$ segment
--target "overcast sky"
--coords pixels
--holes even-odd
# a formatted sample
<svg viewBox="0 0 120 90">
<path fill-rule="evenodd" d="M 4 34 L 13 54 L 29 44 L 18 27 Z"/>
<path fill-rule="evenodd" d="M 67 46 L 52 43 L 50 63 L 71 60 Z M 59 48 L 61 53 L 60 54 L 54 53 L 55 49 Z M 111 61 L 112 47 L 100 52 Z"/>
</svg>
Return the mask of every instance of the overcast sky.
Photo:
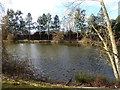
<svg viewBox="0 0 120 90">
<path fill-rule="evenodd" d="M 53 14 L 51 15 L 53 16 L 57 15 L 56 14 L 60 16 L 61 19 L 65 14 L 66 11 L 67 13 L 67 7 L 65 7 L 66 3 L 69 1 L 77 1 L 75 0 L 0 0 L 0 2 L 3 2 L 5 7 L 6 7 L 6 9 L 7 11 L 7 8 L 11 8 L 16 11 L 17 10 L 21 10 L 23 13 L 25 17 L 26 15 L 26 14 L 30 12 L 31 13 L 34 20 L 35 22 L 37 18 L 44 13 L 48 14 L 47 13 Z M 86 15 L 88 16 L 93 13 L 94 14 L 96 15 L 98 12 L 100 8 L 100 3 L 95 1 L 86 0 L 84 3 L 82 3 L 80 7 L 86 10 Z M 110 17 L 112 20 L 112 18 L 115 19 L 118 15 L 118 3 L 120 0 L 104 0 L 106 6 Z"/>
</svg>

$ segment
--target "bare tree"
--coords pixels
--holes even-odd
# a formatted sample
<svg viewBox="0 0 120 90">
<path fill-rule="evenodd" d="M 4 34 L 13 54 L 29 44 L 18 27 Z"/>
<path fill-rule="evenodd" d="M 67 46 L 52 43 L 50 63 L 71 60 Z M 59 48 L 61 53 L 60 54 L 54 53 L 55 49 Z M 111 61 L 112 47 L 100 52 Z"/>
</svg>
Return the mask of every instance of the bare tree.
<svg viewBox="0 0 120 90">
<path fill-rule="evenodd" d="M 110 40 L 106 40 L 104 39 L 104 35 L 101 35 L 99 31 L 100 30 L 97 30 L 91 21 L 85 16 L 81 13 L 81 16 L 85 18 L 91 25 L 92 27 L 96 32 L 103 44 L 103 47 L 102 47 L 105 51 L 109 58 L 113 69 L 114 75 L 117 81 L 120 77 L 120 62 L 118 52 L 117 45 L 116 44 L 114 35 L 112 30 L 110 21 L 106 8 L 104 3 L 103 0 L 91 0 L 94 1 L 99 1 L 103 10 L 107 23 L 107 26 L 104 26 L 108 28 L 106 28 L 106 32 L 107 36 L 111 39 Z M 74 4 L 75 2 L 82 1 L 82 2 L 85 1 L 87 0 L 77 0 L 73 3 L 72 4 Z M 111 47 L 113 48 L 110 49 L 108 43 L 109 41 L 110 43 L 109 44 L 111 44 Z M 81 2 L 78 4 L 77 5 L 81 4 Z M 74 8 L 77 6 L 75 4 L 75 7 Z"/>
<path fill-rule="evenodd" d="M 115 38 L 112 31 L 110 20 L 105 6 L 103 0 L 100 0 L 101 5 L 104 12 L 104 14 L 106 18 L 107 22 L 107 26 L 109 34 L 109 36 L 111 41 L 112 47 L 112 51 L 114 55 L 114 61 L 118 72 L 118 76 L 116 72 L 116 79 L 120 78 L 120 67 L 119 69 L 120 65 L 119 66 L 120 62 L 118 53 L 117 46 L 115 40 Z"/>
</svg>

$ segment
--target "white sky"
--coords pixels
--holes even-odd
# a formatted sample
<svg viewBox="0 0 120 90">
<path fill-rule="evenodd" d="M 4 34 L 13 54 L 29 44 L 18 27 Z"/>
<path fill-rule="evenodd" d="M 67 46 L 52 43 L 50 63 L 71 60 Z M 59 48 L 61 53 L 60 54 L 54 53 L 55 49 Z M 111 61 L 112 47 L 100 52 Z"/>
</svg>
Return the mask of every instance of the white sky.
<svg viewBox="0 0 120 90">
<path fill-rule="evenodd" d="M 77 1 L 75 0 L 0 0 L 0 2 L 3 2 L 6 8 L 7 11 L 7 8 L 11 8 L 16 11 L 17 10 L 21 10 L 24 14 L 25 17 L 26 15 L 26 14 L 30 12 L 31 13 L 33 18 L 34 18 L 34 21 L 41 15 L 44 13 L 48 14 L 47 13 L 49 12 L 54 17 L 56 14 L 60 16 L 60 18 L 62 18 L 64 14 L 64 12 L 66 9 L 65 5 L 64 7 L 65 2 L 72 1 Z M 120 0 L 104 0 L 106 6 L 109 14 L 110 18 L 114 18 L 115 19 L 117 17 L 118 13 L 118 1 L 120 1 Z M 92 14 L 98 13 L 99 9 L 97 8 L 100 6 L 99 2 L 87 0 L 82 4 L 83 10 L 84 8 L 88 10 L 85 12 L 90 13 L 94 13 Z"/>
</svg>

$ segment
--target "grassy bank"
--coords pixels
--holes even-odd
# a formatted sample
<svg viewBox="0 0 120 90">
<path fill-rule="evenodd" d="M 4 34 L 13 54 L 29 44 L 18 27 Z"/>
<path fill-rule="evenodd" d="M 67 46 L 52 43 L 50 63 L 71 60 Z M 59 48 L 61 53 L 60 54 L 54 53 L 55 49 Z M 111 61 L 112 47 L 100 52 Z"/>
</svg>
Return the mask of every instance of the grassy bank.
<svg viewBox="0 0 120 90">
<path fill-rule="evenodd" d="M 100 89 L 115 89 L 115 88 L 119 89 L 120 87 L 120 82 L 110 82 L 106 81 L 106 79 L 100 76 L 99 76 L 94 80 L 90 81 L 90 77 L 88 78 L 84 76 L 81 77 L 80 75 L 78 79 L 79 82 L 63 82 L 55 80 L 51 80 L 43 81 L 35 79 L 26 79 L 15 76 L 3 75 L 2 78 L 3 79 L 2 82 L 2 88 L 57 88 L 72 89 L 82 89 L 80 90 L 86 89 L 84 90 L 88 89 L 90 90 L 91 88 L 91 90 L 95 89 L 93 90 Z"/>
<path fill-rule="evenodd" d="M 22 79 L 16 78 L 14 76 L 14 78 L 10 76 L 3 75 L 2 79 L 3 77 L 2 84 L 2 88 L 77 88 L 74 86 L 68 86 L 60 84 L 52 84 L 48 83 L 35 80 L 31 80 L 33 79 L 29 80 Z"/>
</svg>

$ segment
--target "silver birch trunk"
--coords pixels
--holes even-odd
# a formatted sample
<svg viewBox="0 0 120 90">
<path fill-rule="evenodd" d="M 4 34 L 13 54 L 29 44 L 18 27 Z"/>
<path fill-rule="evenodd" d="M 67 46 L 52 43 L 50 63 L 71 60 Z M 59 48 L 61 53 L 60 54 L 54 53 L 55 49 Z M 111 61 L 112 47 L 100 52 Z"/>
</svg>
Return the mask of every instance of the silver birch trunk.
<svg viewBox="0 0 120 90">
<path fill-rule="evenodd" d="M 103 0 L 100 0 L 101 5 L 104 12 L 104 14 L 106 18 L 107 22 L 107 26 L 109 34 L 110 40 L 111 40 L 113 55 L 114 53 L 114 61 L 115 59 L 114 63 L 115 62 L 118 74 L 117 76 L 116 74 L 117 78 L 116 79 L 120 78 L 120 69 L 119 71 L 120 64 L 119 66 L 120 61 L 118 55 L 119 57 L 117 47 L 115 40 L 115 38 L 112 31 L 110 20 L 105 6 Z M 110 57 L 110 59 L 111 59 L 111 58 Z"/>
<path fill-rule="evenodd" d="M 103 38 L 100 34 L 99 32 L 95 27 L 90 20 L 86 18 L 83 14 L 81 14 L 86 20 L 90 22 L 91 25 L 96 32 L 99 37 L 101 40 L 104 46 L 104 50 L 105 49 L 107 54 L 110 59 L 111 64 L 113 69 L 114 75 L 116 79 L 117 80 L 118 80 L 120 76 L 119 75 L 116 63 L 112 55 L 110 54 L 109 49 L 107 45 L 107 44 Z M 115 43 L 115 45 L 116 45 L 116 44 Z"/>
</svg>

